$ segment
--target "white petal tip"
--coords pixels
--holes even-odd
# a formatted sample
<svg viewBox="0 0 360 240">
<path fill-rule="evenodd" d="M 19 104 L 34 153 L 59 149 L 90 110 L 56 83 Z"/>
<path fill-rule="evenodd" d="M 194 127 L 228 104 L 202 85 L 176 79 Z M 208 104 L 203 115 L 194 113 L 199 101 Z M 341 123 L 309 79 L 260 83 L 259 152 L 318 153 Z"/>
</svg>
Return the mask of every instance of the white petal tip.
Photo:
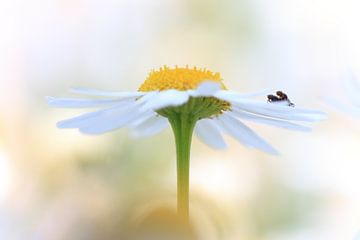
<svg viewBox="0 0 360 240">
<path fill-rule="evenodd" d="M 56 123 L 56 127 L 60 129 L 64 129 L 75 128 L 73 127 L 68 126 L 66 120 L 62 121 L 60 121 Z"/>
<path fill-rule="evenodd" d="M 110 131 L 97 131 L 93 130 L 89 129 L 91 130 L 85 129 L 81 129 L 80 127 L 79 132 L 85 135 L 92 135 L 96 136 L 97 135 L 101 135 L 106 133 Z"/>
<path fill-rule="evenodd" d="M 261 151 L 263 153 L 268 154 L 274 156 L 280 156 L 280 152 L 272 147 L 270 146 L 263 147 L 259 146 L 246 145 L 244 144 L 246 148 L 251 149 L 258 150 L 256 151 Z"/>
<path fill-rule="evenodd" d="M 270 156 L 279 157 L 281 154 L 279 152 L 268 152 L 266 153 L 272 155 Z"/>
<path fill-rule="evenodd" d="M 254 146 L 255 148 L 264 152 L 265 153 L 275 156 L 279 156 L 280 154 L 281 153 L 270 145 L 268 144 L 264 146 Z"/>
<path fill-rule="evenodd" d="M 263 148 L 254 147 L 259 150 L 260 150 L 265 153 L 268 154 L 272 155 L 273 156 L 280 156 L 280 152 L 271 146 L 269 146 L 266 148 L 261 147 Z"/>
<path fill-rule="evenodd" d="M 53 104 L 56 99 L 55 97 L 47 96 L 46 95 L 45 100 L 50 107 L 53 107 Z"/>
</svg>

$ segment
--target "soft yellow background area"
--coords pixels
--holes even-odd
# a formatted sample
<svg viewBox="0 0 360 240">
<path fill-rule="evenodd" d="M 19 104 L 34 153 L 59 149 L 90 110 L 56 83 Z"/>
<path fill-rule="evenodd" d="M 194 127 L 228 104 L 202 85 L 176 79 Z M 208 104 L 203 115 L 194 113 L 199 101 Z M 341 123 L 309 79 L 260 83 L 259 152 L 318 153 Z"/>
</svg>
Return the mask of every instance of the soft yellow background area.
<svg viewBox="0 0 360 240">
<path fill-rule="evenodd" d="M 221 73 L 228 88 L 242 93 L 265 89 L 285 91 L 296 105 L 329 112 L 329 120 L 314 125 L 314 131 L 306 134 L 249 124 L 282 153 L 280 157 L 273 157 L 244 147 L 228 137 L 229 149 L 216 152 L 194 139 L 191 163 L 191 209 L 200 239 L 251 240 L 337 240 L 354 239 L 360 230 L 360 120 L 339 112 L 323 103 L 323 97 L 347 100 L 343 84 L 350 70 L 360 77 L 360 28 L 359 1 L 355 0 L 159 0 L 32 0 L 2 0 L 0 4 L 0 239 L 9 240 L 38 239 L 51 240 L 74 239 L 122 239 L 129 226 L 154 208 L 176 204 L 175 157 L 173 138 L 170 130 L 149 139 L 131 139 L 125 129 L 99 136 L 85 136 L 74 130 L 60 130 L 55 127 L 56 121 L 81 113 L 83 110 L 52 109 L 46 106 L 45 96 L 73 96 L 66 91 L 73 86 L 93 87 L 106 90 L 135 91 L 150 71 L 164 65 L 187 65 L 202 67 Z"/>
</svg>

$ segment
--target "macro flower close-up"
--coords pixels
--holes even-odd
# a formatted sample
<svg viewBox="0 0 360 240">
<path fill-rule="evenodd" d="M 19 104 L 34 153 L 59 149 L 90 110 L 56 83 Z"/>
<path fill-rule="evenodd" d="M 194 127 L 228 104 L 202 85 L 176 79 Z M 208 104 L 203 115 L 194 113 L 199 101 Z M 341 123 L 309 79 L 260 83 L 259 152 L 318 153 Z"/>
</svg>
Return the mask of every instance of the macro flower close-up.
<svg viewBox="0 0 360 240">
<path fill-rule="evenodd" d="M 153 135 L 163 130 L 170 124 L 174 132 L 177 153 L 178 209 L 179 218 L 185 222 L 189 222 L 189 186 L 190 152 L 193 130 L 202 142 L 214 148 L 221 149 L 227 147 L 222 136 L 224 132 L 233 137 L 247 147 L 258 149 L 270 154 L 278 154 L 274 148 L 243 123 L 242 120 L 250 121 L 298 131 L 309 131 L 310 127 L 293 122 L 315 122 L 325 118 L 325 114 L 319 111 L 295 107 L 288 99 L 271 101 L 273 95 L 269 95 L 269 102 L 251 100 L 252 97 L 260 94 L 241 94 L 227 89 L 219 73 L 214 73 L 205 69 L 182 67 L 170 68 L 165 66 L 159 70 L 151 72 L 137 92 L 107 92 L 90 89 L 76 88 L 71 90 L 78 94 L 109 97 L 105 99 L 82 99 L 48 98 L 48 105 L 55 107 L 104 107 L 103 109 L 88 113 L 66 120 L 58 122 L 57 127 L 62 128 L 76 128 L 86 134 L 100 134 L 126 126 L 132 129 L 134 135 Z M 287 96 L 280 91 L 276 94 Z"/>
<path fill-rule="evenodd" d="M 0 240 L 294 240 L 355 240 L 360 234 L 360 150 L 360 27 L 360 0 L 276 0 L 272 1 L 254 0 L 70 0 L 0 1 Z"/>
</svg>

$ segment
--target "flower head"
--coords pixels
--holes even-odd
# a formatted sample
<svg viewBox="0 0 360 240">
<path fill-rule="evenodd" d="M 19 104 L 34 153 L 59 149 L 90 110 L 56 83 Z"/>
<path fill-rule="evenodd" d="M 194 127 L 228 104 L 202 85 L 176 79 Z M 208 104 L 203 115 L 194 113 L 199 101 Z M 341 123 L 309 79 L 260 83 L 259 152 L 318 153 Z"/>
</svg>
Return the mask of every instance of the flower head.
<svg viewBox="0 0 360 240">
<path fill-rule="evenodd" d="M 217 83 L 221 85 L 222 89 L 226 89 L 222 82 L 222 79 L 219 73 L 214 73 L 208 70 L 204 69 L 199 69 L 195 67 L 191 70 L 189 67 L 181 68 L 178 67 L 172 68 L 165 66 L 156 71 L 152 71 L 142 85 L 140 86 L 139 91 L 146 92 L 159 90 L 160 91 L 172 89 L 183 91 L 195 89 L 202 83 L 205 81 L 211 81 Z"/>
<path fill-rule="evenodd" d="M 86 108 L 91 107 L 103 107 L 101 109 L 59 122 L 57 126 L 61 128 L 76 128 L 86 134 L 100 134 L 126 126 L 130 128 L 135 136 L 148 136 L 156 134 L 166 128 L 170 122 L 175 132 L 174 126 L 177 118 L 185 118 L 194 124 L 195 132 L 199 139 L 212 147 L 220 149 L 225 148 L 226 144 L 222 137 L 223 133 L 230 135 L 246 146 L 256 148 L 275 155 L 277 151 L 242 122 L 242 120 L 271 125 L 293 130 L 310 131 L 309 127 L 295 122 L 311 122 L 323 119 L 325 115 L 319 111 L 281 105 L 250 99 L 258 94 L 242 94 L 227 90 L 219 73 L 214 73 L 206 69 L 190 68 L 170 68 L 165 66 L 159 70 L 151 72 L 138 91 L 130 92 L 111 92 L 80 88 L 72 89 L 72 92 L 84 95 L 105 97 L 105 99 L 88 99 L 48 98 L 48 105 L 55 107 Z"/>
</svg>

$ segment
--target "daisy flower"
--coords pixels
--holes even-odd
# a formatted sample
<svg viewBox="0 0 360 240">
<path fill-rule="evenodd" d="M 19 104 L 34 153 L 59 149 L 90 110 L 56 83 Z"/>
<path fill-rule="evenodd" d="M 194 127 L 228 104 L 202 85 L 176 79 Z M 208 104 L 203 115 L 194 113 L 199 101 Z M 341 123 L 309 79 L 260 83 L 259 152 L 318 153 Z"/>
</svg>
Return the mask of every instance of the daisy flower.
<svg viewBox="0 0 360 240">
<path fill-rule="evenodd" d="M 243 120 L 292 130 L 305 131 L 310 131 L 309 127 L 298 123 L 301 122 L 312 122 L 324 119 L 325 115 L 320 111 L 288 106 L 283 104 L 269 103 L 265 100 L 259 101 L 251 98 L 260 94 L 241 94 L 227 89 L 219 73 L 214 73 L 206 69 L 190 68 L 170 68 L 165 66 L 156 71 L 152 71 L 136 92 L 113 92 L 82 88 L 74 88 L 71 92 L 87 96 L 105 97 L 104 99 L 56 98 L 48 97 L 48 104 L 53 107 L 72 108 L 85 108 L 100 107 L 100 109 L 69 119 L 58 122 L 57 127 L 62 128 L 76 128 L 85 134 L 101 134 L 124 127 L 129 127 L 134 136 L 150 136 L 160 132 L 170 125 L 174 133 L 177 153 L 178 197 L 178 213 L 185 221 L 189 216 L 188 204 L 189 196 L 189 164 L 191 143 L 193 131 L 202 142 L 216 149 L 224 149 L 226 144 L 223 138 L 223 133 L 231 136 L 247 147 L 258 149 L 271 154 L 278 154 L 274 148 L 243 123 Z"/>
</svg>

